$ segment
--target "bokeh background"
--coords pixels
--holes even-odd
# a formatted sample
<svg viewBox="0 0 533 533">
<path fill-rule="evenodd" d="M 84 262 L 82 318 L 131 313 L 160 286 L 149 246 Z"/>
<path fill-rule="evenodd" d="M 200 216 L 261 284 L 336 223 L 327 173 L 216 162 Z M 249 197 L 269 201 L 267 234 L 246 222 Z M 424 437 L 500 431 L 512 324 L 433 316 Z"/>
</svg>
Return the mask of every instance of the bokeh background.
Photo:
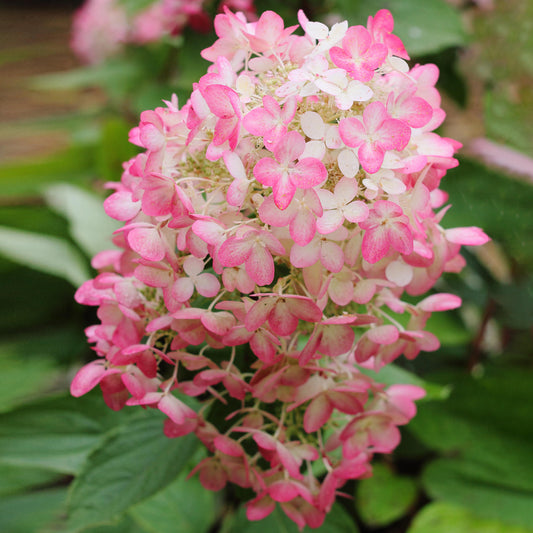
<svg viewBox="0 0 533 533">
<path fill-rule="evenodd" d="M 8 533 L 60 532 L 123 533 L 297 531 L 294 525 L 277 512 L 260 524 L 246 522 L 238 493 L 212 494 L 202 490 L 196 479 L 184 480 L 195 447 L 164 438 L 158 425 L 146 423 L 145 439 L 134 446 L 139 469 L 163 470 L 169 458 L 184 457 L 180 475 L 162 476 L 155 489 L 139 493 L 131 485 L 115 486 L 105 475 L 114 459 L 112 452 L 126 435 L 131 414 L 108 411 L 97 392 L 76 400 L 67 394 L 70 380 L 79 366 L 92 358 L 82 330 L 95 320 L 93 311 L 77 305 L 72 298 L 76 287 L 91 276 L 90 256 L 107 247 L 114 224 L 103 215 L 104 182 L 120 179 L 121 163 L 137 152 L 126 140 L 141 111 L 155 107 L 175 92 L 184 103 L 192 84 L 207 68 L 198 53 L 216 38 L 207 24 L 204 34 L 187 27 L 183 33 L 146 46 L 130 46 L 101 64 L 85 67 L 69 48 L 73 13 L 83 2 L 60 0 L 6 0 L 0 4 L 0 531 Z M 465 250 L 468 265 L 461 275 L 445 278 L 438 290 L 457 293 L 465 300 L 462 309 L 432 318 L 430 328 L 443 342 L 440 351 L 396 364 L 394 379 L 420 379 L 428 385 L 429 399 L 419 404 L 419 414 L 404 432 L 402 443 L 393 456 L 377 458 L 374 477 L 346 486 L 347 498 L 341 500 L 322 527 L 329 533 L 533 533 L 533 279 L 533 3 L 529 0 L 327 0 L 256 1 L 257 13 L 273 8 L 292 24 L 300 7 L 313 19 L 366 24 L 366 17 L 385 7 L 391 10 L 413 63 L 437 63 L 441 72 L 439 85 L 448 117 L 440 133 L 463 142 L 459 167 L 450 171 L 442 183 L 453 206 L 445 218 L 447 227 L 478 225 L 494 239 L 478 251 Z M 84 505 L 83 523 L 73 524 L 68 514 Z M 119 492 L 125 496 L 110 509 L 110 494 Z M 217 6 L 213 1 L 205 7 L 212 18 Z M 142 4 L 129 0 L 131 10 Z"/>
</svg>

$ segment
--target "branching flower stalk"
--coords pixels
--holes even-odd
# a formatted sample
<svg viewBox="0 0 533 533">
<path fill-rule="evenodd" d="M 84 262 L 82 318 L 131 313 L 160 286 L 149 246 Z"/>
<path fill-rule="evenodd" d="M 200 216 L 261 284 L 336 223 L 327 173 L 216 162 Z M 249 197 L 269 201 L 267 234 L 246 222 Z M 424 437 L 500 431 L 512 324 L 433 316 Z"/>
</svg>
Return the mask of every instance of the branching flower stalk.
<svg viewBox="0 0 533 533">
<path fill-rule="evenodd" d="M 392 14 L 382 9 L 364 27 L 338 23 L 330 29 L 299 14 L 302 36 L 273 12 L 264 12 L 256 23 L 248 23 L 243 14 L 226 11 L 215 19 L 218 40 L 201 55 L 213 63 L 194 87 L 190 100 L 180 108 L 175 96 L 163 107 L 143 112 L 129 139 L 145 150 L 125 164 L 121 182 L 108 184 L 114 191 L 104 203 L 107 214 L 125 224 L 112 238 L 117 248 L 98 254 L 92 263 L 101 273 L 78 289 L 77 302 L 97 306 L 100 323 L 86 330 L 98 358 L 77 372 L 71 391 L 77 397 L 98 385 L 112 410 L 135 405 L 158 409 L 167 416 L 163 432 L 172 439 L 194 432 L 210 453 L 195 469 L 206 489 L 217 490 L 232 482 L 256 493 L 246 506 L 249 520 L 263 519 L 278 505 L 299 526 L 319 527 L 345 481 L 370 475 L 373 454 L 392 452 L 401 440 L 398 428 L 416 415 L 415 401 L 426 394 L 420 387 L 402 384 L 386 386 L 360 370 L 379 370 L 402 355 L 410 359 L 439 347 L 439 340 L 424 328 L 431 313 L 459 307 L 460 299 L 452 294 L 433 294 L 414 304 L 401 299 L 404 294 L 419 296 L 430 290 L 444 272 L 459 272 L 465 263 L 459 253 L 461 245 L 481 245 L 489 239 L 478 227 L 442 229 L 446 194 L 438 188 L 447 170 L 457 165 L 458 142 L 433 133 L 445 118 L 435 86 L 439 72 L 434 65 L 407 66 L 408 55 L 393 29 Z M 207 406 L 222 402 L 226 420 L 211 418 Z M 197 412 L 181 401 L 184 396 L 196 397 L 204 407 Z"/>
</svg>

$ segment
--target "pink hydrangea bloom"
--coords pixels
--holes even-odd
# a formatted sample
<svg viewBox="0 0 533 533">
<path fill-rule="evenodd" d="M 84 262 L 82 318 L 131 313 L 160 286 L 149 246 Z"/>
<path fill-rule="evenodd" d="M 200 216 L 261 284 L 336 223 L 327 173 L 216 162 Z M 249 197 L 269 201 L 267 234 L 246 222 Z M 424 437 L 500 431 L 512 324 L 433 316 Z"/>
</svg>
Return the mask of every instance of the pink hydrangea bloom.
<svg viewBox="0 0 533 533">
<path fill-rule="evenodd" d="M 166 35 L 178 35 L 188 23 L 194 25 L 196 19 L 207 19 L 207 29 L 209 29 L 209 19 L 203 11 L 204 0 L 156 0 L 143 9 L 132 13 L 126 9 L 125 3 L 118 0 L 86 0 L 82 7 L 75 13 L 73 22 L 72 31 L 71 47 L 81 60 L 90 64 L 97 64 L 121 52 L 126 44 L 143 44 L 159 40 Z M 253 12 L 253 5 L 245 1 L 244 6 L 249 12 Z"/>
<path fill-rule="evenodd" d="M 163 107 L 144 112 L 129 138 L 145 151 L 125 164 L 121 182 L 108 185 L 113 192 L 105 202 L 106 214 L 125 223 L 112 237 L 116 249 L 98 254 L 92 264 L 102 271 L 76 291 L 77 302 L 98 307 L 98 323 L 85 330 L 98 358 L 79 370 L 71 385 L 75 397 L 99 386 L 109 407 L 140 406 L 165 413 L 164 433 L 172 439 L 194 432 L 210 453 L 194 469 L 205 488 L 218 491 L 231 482 L 256 494 L 246 506 L 249 520 L 261 520 L 278 506 L 300 527 L 319 527 L 345 482 L 370 475 L 373 454 L 392 452 L 400 440 L 399 427 L 416 415 L 415 402 L 426 393 L 419 387 L 398 383 L 388 387 L 361 371 L 365 368 L 381 369 L 403 355 L 409 359 L 438 348 L 439 340 L 424 328 L 431 313 L 458 308 L 461 299 L 451 294 L 434 294 L 412 301 L 433 287 L 443 273 L 462 269 L 461 245 L 481 245 L 489 239 L 478 227 L 443 229 L 446 196 L 439 188 L 442 177 L 457 163 L 453 156 L 460 145 L 433 132 L 445 118 L 435 86 L 438 72 L 433 65 L 417 66 L 406 72 L 407 52 L 393 32 L 393 17 L 386 9 L 369 18 L 368 28 L 340 23 L 330 29 L 299 14 L 305 35 L 298 35 L 273 12 L 265 12 L 256 23 L 226 9 L 214 19 L 218 40 L 201 55 L 214 63 L 195 85 L 190 100 L 180 107 L 174 95 Z M 205 419 L 206 408 L 195 412 L 182 399 L 191 395 L 206 405 L 217 402 L 232 426 L 224 430 Z M 313 464 L 319 460 L 328 473 L 318 476 Z M 405 316 L 405 320 L 393 320 L 388 310 Z"/>
</svg>

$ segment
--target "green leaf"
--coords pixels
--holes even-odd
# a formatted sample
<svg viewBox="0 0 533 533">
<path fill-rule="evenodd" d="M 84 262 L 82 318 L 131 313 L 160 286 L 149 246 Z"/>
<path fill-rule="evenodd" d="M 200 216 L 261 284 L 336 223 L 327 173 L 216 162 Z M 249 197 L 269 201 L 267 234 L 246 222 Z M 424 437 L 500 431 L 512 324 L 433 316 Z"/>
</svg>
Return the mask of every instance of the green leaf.
<svg viewBox="0 0 533 533">
<path fill-rule="evenodd" d="M 453 459 L 440 459 L 431 463 L 424 472 L 422 480 L 427 491 L 431 497 L 465 507 L 470 511 L 485 518 L 499 520 L 520 527 L 529 527 L 533 522 L 533 491 L 513 489 L 495 481 L 491 483 L 476 476 L 476 471 L 472 472 L 470 462 Z"/>
<path fill-rule="evenodd" d="M 373 466 L 373 474 L 371 478 L 361 480 L 357 487 L 355 498 L 356 508 L 364 522 L 371 527 L 384 526 L 405 516 L 417 500 L 417 487 L 413 479 L 393 474 L 389 468 L 383 464 L 378 463 Z"/>
<path fill-rule="evenodd" d="M 185 466 L 196 449 L 198 442 L 194 434 L 176 439 L 169 439 L 163 433 L 162 418 L 151 410 L 148 417 L 138 418 L 112 432 L 102 444 L 90 456 L 73 484 L 69 502 L 69 526 L 71 531 L 77 531 L 89 526 L 107 523 L 136 504 L 148 498 L 171 483 Z"/>
<path fill-rule="evenodd" d="M 263 520 L 251 522 L 247 519 L 245 507 L 241 506 L 236 514 L 227 518 L 222 527 L 221 533 L 262 533 L 266 532 L 287 533 L 301 533 L 296 524 L 285 515 L 278 505 L 273 512 Z M 302 531 L 306 533 L 357 533 L 358 529 L 355 522 L 340 504 L 336 503 L 330 512 L 326 516 L 324 523 L 318 528 L 312 529 L 306 526 Z"/>
<path fill-rule="evenodd" d="M 98 65 L 91 66 L 38 76 L 33 78 L 33 85 L 36 89 L 48 91 L 53 90 L 58 90 L 62 91 L 76 89 L 81 89 L 89 87 L 102 85 L 108 88 L 115 86 L 115 91 L 117 94 L 131 87 L 132 82 L 140 73 L 140 66 L 130 61 L 125 61 L 124 58 L 115 58 Z"/>
<path fill-rule="evenodd" d="M 410 429 L 426 446 L 449 456 L 453 454 L 454 459 L 440 459 L 430 464 L 423 478 L 426 490 L 434 497 L 463 505 L 477 514 L 524 526 L 533 523 L 533 508 L 530 504 L 533 499 L 533 462 L 531 454 L 531 443 L 533 439 L 533 414 L 530 408 L 531 391 L 533 386 L 533 372 L 523 369 L 509 369 L 495 366 L 486 368 L 485 375 L 477 379 L 464 373 L 444 374 L 432 377 L 455 385 L 447 402 L 421 404 L 417 415 L 410 424 Z"/>
<path fill-rule="evenodd" d="M 435 502 L 426 506 L 418 513 L 409 529 L 407 533 L 520 533 L 533 533 L 533 529 L 514 526 L 504 523 L 479 517 L 471 513 L 466 509 L 460 506 L 442 502 Z"/>
<path fill-rule="evenodd" d="M 47 485 L 57 481 L 62 477 L 57 474 L 44 469 L 28 468 L 10 465 L 4 465 L 0 464 L 0 496 L 12 495 L 20 492 L 26 489 Z"/>
<path fill-rule="evenodd" d="M 126 515 L 111 524 L 87 528 L 83 530 L 83 533 L 150 533 L 134 521 L 132 517 Z M 51 526 L 41 533 L 56 533 L 58 532 L 65 533 L 66 523 L 65 525 L 66 518 L 63 516 L 60 523 L 52 523 Z"/>
<path fill-rule="evenodd" d="M 40 159 L 28 161 L 27 158 L 19 162 L 11 163 L 0 167 L 0 184 L 3 196 L 17 196 L 39 193 L 44 184 L 63 180 L 82 182 L 87 181 L 94 176 L 93 154 L 90 148 L 83 146 L 77 146 Z"/>
<path fill-rule="evenodd" d="M 356 3 L 351 0 L 339 0 L 338 4 L 341 9 L 341 16 L 349 16 L 349 24 L 365 24 L 369 15 L 374 15 L 380 9 L 385 8 L 391 11 L 395 22 L 394 33 L 401 38 L 410 56 L 418 56 L 433 53 L 452 46 L 459 46 L 465 44 L 465 36 L 459 12 L 444 0 L 395 0 L 382 0 L 378 6 L 374 0 L 363 0 Z"/>
<path fill-rule="evenodd" d="M 30 366 L 35 362 L 42 360 L 54 360 L 58 364 L 79 364 L 81 356 L 86 354 L 88 350 L 87 342 L 82 330 L 83 323 L 75 320 L 67 324 L 61 319 L 59 324 L 52 328 L 47 326 L 40 328 L 34 327 L 32 333 L 24 336 L 14 335 L 0 344 L 0 356 L 9 358 L 16 357 L 20 359 Z M 0 411 L 5 410 L 0 405 Z"/>
<path fill-rule="evenodd" d="M 205 490 L 196 476 L 188 480 L 186 474 L 181 474 L 175 481 L 149 499 L 133 507 L 130 513 L 138 524 L 142 526 L 148 533 L 207 533 L 215 519 L 215 494 L 211 491 Z"/>
<path fill-rule="evenodd" d="M 53 359 L 49 358 L 41 358 L 30 361 L 23 355 L 15 354 L 7 354 L 0 345 L 0 412 L 7 411 L 19 403 L 26 401 L 29 398 L 34 397 L 51 386 L 56 380 L 59 375 L 59 371 Z"/>
<path fill-rule="evenodd" d="M 98 148 L 99 178 L 109 181 L 118 181 L 123 171 L 122 164 L 131 158 L 138 152 L 138 148 L 129 142 L 129 132 L 132 125 L 117 116 L 106 120 L 101 129 L 101 136 Z M 161 97 L 158 102 L 151 106 L 147 106 L 142 109 L 150 109 L 161 103 Z"/>
<path fill-rule="evenodd" d="M 0 300 L 0 334 L 10 333 L 14 334 L 20 339 L 29 338 L 29 332 L 44 328 L 49 328 L 53 323 L 56 328 L 58 321 L 65 324 L 77 316 L 79 311 L 73 299 L 74 290 L 71 284 L 60 278 L 29 269 L 0 258 L 0 273 L 2 280 L 2 296 Z M 80 333 L 82 329 L 81 323 L 78 330 Z"/>
<path fill-rule="evenodd" d="M 4 227 L 0 227 L 0 253 L 12 260 L 40 271 L 58 276 L 70 282 L 75 286 L 81 285 L 85 281 L 91 277 L 85 260 L 75 248 L 67 242 L 58 238 Z"/>
<path fill-rule="evenodd" d="M 450 170 L 442 183 L 443 187 L 450 195 L 450 199 L 453 206 L 444 217 L 442 225 L 446 228 L 475 225 L 482 227 L 489 236 L 502 244 L 513 260 L 528 267 L 530 272 L 533 267 L 533 248 L 530 244 L 530 239 L 533 232 L 533 214 L 531 208 L 533 201 L 533 187 L 528 183 L 513 179 L 468 160 L 461 159 L 461 163 L 457 168 Z"/>
<path fill-rule="evenodd" d="M 99 252 L 113 247 L 111 240 L 112 234 L 119 226 L 118 222 L 105 215 L 102 198 L 78 187 L 65 183 L 50 185 L 44 190 L 45 199 L 50 206 L 65 217 L 69 221 L 72 237 L 88 255 L 92 256 Z"/>
<path fill-rule="evenodd" d="M 72 475 L 78 471 L 90 452 L 102 439 L 105 432 L 117 425 L 128 417 L 128 413 L 111 411 L 104 403 L 99 393 L 96 391 L 81 398 L 65 397 L 50 398 L 20 407 L 8 413 L 0 415 L 0 464 L 41 468 Z"/>
<path fill-rule="evenodd" d="M 428 321 L 425 329 L 435 335 L 439 340 L 442 346 L 457 346 L 464 345 L 471 341 L 472 334 L 468 330 L 460 319 L 453 312 L 436 312 L 431 315 Z"/>
<path fill-rule="evenodd" d="M 425 389 L 427 394 L 421 401 L 428 400 L 443 400 L 448 398 L 451 390 L 448 385 L 442 385 L 428 382 L 416 375 L 394 364 L 389 364 L 376 372 L 370 369 L 360 368 L 361 372 L 386 385 L 403 384 L 415 385 Z"/>
<path fill-rule="evenodd" d="M 58 516 L 64 504 L 66 496 L 66 488 L 60 488 L 58 489 L 51 489 L 27 494 L 5 497 L 0 502 L 0 531 L 8 533 L 41 533 L 51 521 Z"/>
</svg>

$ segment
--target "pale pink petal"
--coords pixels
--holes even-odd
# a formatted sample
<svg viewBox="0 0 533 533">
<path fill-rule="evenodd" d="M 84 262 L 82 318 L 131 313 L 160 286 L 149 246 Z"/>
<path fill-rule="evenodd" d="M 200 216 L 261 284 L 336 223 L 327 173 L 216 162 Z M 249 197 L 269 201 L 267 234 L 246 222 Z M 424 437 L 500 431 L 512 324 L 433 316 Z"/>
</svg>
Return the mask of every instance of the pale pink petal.
<svg viewBox="0 0 533 533">
<path fill-rule="evenodd" d="M 417 306 L 421 310 L 429 312 L 440 311 L 445 311 L 458 308 L 461 306 L 461 298 L 455 295 L 447 293 L 441 293 L 435 294 L 429 296 L 420 302 Z"/>
<path fill-rule="evenodd" d="M 322 245 L 320 252 L 320 259 L 323 265 L 331 272 L 335 273 L 340 271 L 344 265 L 344 255 L 342 249 L 336 244 L 330 241 L 325 241 Z"/>
<path fill-rule="evenodd" d="M 127 236 L 128 243 L 130 244 L 131 248 L 145 259 L 149 261 L 160 261 L 165 257 L 166 247 L 157 228 L 153 227 L 148 228 L 138 227 L 130 231 Z"/>
<path fill-rule="evenodd" d="M 281 255 L 285 255 L 285 248 L 277 238 L 271 233 L 267 231 L 261 231 L 260 235 L 264 245 L 274 254 Z"/>
<path fill-rule="evenodd" d="M 345 306 L 352 300 L 353 296 L 353 284 L 350 280 L 342 281 L 338 280 L 334 277 L 330 282 L 328 289 L 328 293 L 332 301 L 338 305 Z"/>
<path fill-rule="evenodd" d="M 335 198 L 339 205 L 345 205 L 349 203 L 357 195 L 358 191 L 358 184 L 356 180 L 344 177 L 336 184 L 334 191 Z M 348 152 L 353 153 L 352 151 L 346 150 Z"/>
<path fill-rule="evenodd" d="M 220 312 L 216 313 L 210 312 L 205 312 L 201 318 L 202 325 L 211 332 L 222 336 L 226 334 L 235 324 L 235 318 L 231 313 L 227 312 Z"/>
<path fill-rule="evenodd" d="M 282 172 L 279 164 L 275 160 L 271 158 L 265 157 L 258 161 L 254 167 L 253 173 L 257 181 L 262 184 L 268 186 L 273 186 L 280 180 L 282 176 Z"/>
<path fill-rule="evenodd" d="M 246 172 L 243 164 L 241 158 L 234 152 L 230 152 L 228 151 L 224 153 L 223 158 L 225 164 L 228 170 L 233 177 L 238 180 L 246 180 L 247 178 Z"/>
<path fill-rule="evenodd" d="M 204 262 L 200 259 L 193 256 L 188 256 L 185 260 L 183 264 L 183 268 L 186 274 L 191 277 L 195 277 L 203 271 L 204 267 Z"/>
<path fill-rule="evenodd" d="M 182 277 L 177 280 L 173 285 L 171 291 L 171 297 L 175 299 L 178 302 L 185 302 L 189 300 L 192 296 L 194 292 L 194 284 L 191 279 L 186 277 Z"/>
<path fill-rule="evenodd" d="M 301 246 L 307 245 L 313 238 L 316 232 L 317 223 L 315 218 L 311 212 L 307 209 L 300 209 L 290 222 L 290 233 L 295 242 Z"/>
<path fill-rule="evenodd" d="M 371 435 L 371 444 L 375 452 L 388 453 L 397 447 L 401 439 L 400 433 L 397 427 L 387 420 L 373 425 L 372 424 Z"/>
<path fill-rule="evenodd" d="M 244 326 L 235 326 L 223 337 L 223 341 L 225 345 L 230 346 L 235 346 L 243 344 L 249 342 L 253 335 L 253 332 L 248 331 Z"/>
<path fill-rule="evenodd" d="M 268 196 L 258 208 L 258 214 L 261 221 L 272 226 L 279 227 L 283 227 L 288 226 L 291 220 L 294 216 L 294 211 L 291 206 L 283 211 L 276 206 L 273 196 Z"/>
<path fill-rule="evenodd" d="M 316 229 L 322 234 L 327 234 L 331 233 L 341 226 L 344 220 L 343 214 L 340 210 L 336 209 L 330 209 L 332 210 L 325 211 L 322 217 L 318 218 L 316 222 Z"/>
<path fill-rule="evenodd" d="M 275 269 L 272 257 L 269 251 L 264 247 L 260 245 L 255 245 L 246 261 L 246 271 L 250 278 L 255 281 L 257 285 L 262 286 L 271 284 L 274 278 Z"/>
<path fill-rule="evenodd" d="M 75 376 L 71 384 L 70 389 L 71 394 L 75 397 L 79 397 L 91 390 L 100 383 L 100 382 L 108 372 L 105 366 L 105 362 L 100 360 L 96 360 L 82 367 Z"/>
<path fill-rule="evenodd" d="M 181 424 L 185 422 L 185 418 L 195 418 L 196 414 L 193 410 L 174 396 L 170 394 L 165 394 L 158 403 L 158 409 L 167 415 L 171 420 L 177 424 Z"/>
<path fill-rule="evenodd" d="M 238 266 L 245 262 L 249 257 L 252 251 L 253 242 L 248 239 L 239 239 L 234 237 L 224 241 L 218 252 L 218 259 L 223 266 L 231 267 Z"/>
<path fill-rule="evenodd" d="M 291 263 L 298 268 L 308 267 L 314 264 L 319 260 L 320 254 L 320 244 L 318 240 L 314 240 L 305 246 L 299 246 L 298 244 L 294 244 L 291 249 L 290 256 Z"/>
<path fill-rule="evenodd" d="M 335 209 L 338 207 L 336 199 L 333 193 L 325 189 L 319 189 L 316 194 L 318 195 L 321 204 L 324 210 L 328 210 Z"/>
<path fill-rule="evenodd" d="M 399 337 L 399 332 L 397 328 L 393 325 L 383 325 L 368 329 L 367 336 L 371 341 L 381 345 L 388 345 L 393 343 L 397 341 Z"/>
<path fill-rule="evenodd" d="M 381 102 L 377 101 L 369 104 L 365 109 L 363 113 L 363 120 L 365 127 L 365 129 L 368 134 L 372 134 L 377 131 L 381 129 L 384 122 L 389 116 L 385 107 Z"/>
<path fill-rule="evenodd" d="M 484 244 L 491 239 L 478 227 L 460 227 L 458 228 L 449 229 L 445 231 L 445 237 L 450 242 L 463 245 L 473 245 L 475 246 Z"/>
<path fill-rule="evenodd" d="M 217 295 L 220 289 L 220 283 L 217 277 L 212 274 L 208 273 L 201 273 L 196 279 L 196 288 L 199 294 L 207 298 L 211 298 Z"/>
<path fill-rule="evenodd" d="M 360 201 L 354 201 L 344 207 L 342 211 L 345 218 L 349 221 L 353 223 L 359 223 L 365 220 L 368 216 L 369 212 L 369 208 L 364 202 Z"/>
<path fill-rule="evenodd" d="M 117 191 L 108 197 L 104 202 L 104 209 L 107 215 L 117 220 L 124 221 L 128 221 L 137 215 L 141 207 L 141 201 L 133 201 L 131 192 L 127 191 Z"/>
</svg>

